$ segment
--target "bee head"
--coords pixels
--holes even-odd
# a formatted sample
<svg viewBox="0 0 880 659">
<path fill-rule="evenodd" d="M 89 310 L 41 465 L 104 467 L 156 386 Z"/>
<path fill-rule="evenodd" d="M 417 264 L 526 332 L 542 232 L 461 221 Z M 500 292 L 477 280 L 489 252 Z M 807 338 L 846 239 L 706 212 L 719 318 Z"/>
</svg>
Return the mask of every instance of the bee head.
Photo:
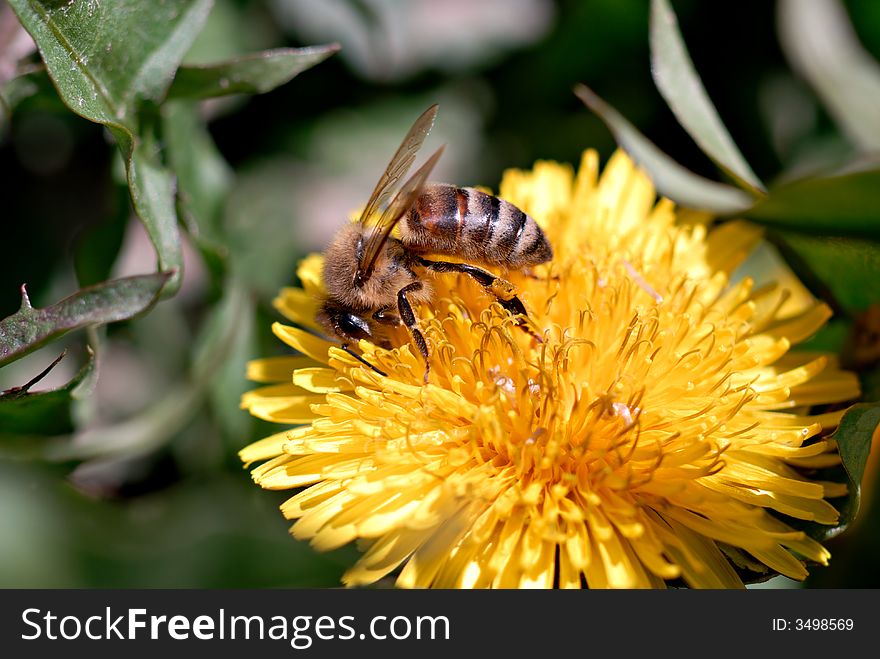
<svg viewBox="0 0 880 659">
<path fill-rule="evenodd" d="M 317 320 L 328 330 L 345 341 L 373 340 L 373 334 L 370 324 L 363 316 L 352 310 L 336 306 L 325 304 L 317 316 Z"/>
</svg>

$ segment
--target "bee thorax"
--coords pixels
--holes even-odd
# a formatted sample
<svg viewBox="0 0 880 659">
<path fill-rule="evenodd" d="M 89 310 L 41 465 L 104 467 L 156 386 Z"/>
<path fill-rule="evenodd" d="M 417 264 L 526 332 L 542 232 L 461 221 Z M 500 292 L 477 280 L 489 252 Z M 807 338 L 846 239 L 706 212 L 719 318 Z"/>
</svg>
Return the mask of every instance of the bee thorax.
<svg viewBox="0 0 880 659">
<path fill-rule="evenodd" d="M 367 311 L 396 306 L 398 291 L 416 280 L 416 276 L 408 266 L 405 248 L 395 239 L 389 239 L 380 253 L 371 272 L 365 277 L 360 277 L 359 247 L 363 239 L 363 230 L 359 225 L 353 224 L 342 228 L 325 253 L 324 280 L 328 297 L 340 306 L 359 311 Z"/>
</svg>

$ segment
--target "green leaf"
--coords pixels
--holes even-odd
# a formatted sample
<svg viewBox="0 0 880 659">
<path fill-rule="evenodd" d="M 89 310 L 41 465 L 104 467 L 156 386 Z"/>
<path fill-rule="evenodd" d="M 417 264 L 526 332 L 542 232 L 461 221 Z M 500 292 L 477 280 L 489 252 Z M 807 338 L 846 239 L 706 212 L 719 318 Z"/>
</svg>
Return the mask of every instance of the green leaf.
<svg viewBox="0 0 880 659">
<path fill-rule="evenodd" d="M 32 393 L 27 390 L 31 383 L 12 392 L 3 392 L 0 397 L 0 437 L 5 438 L 12 435 L 24 435 L 28 436 L 53 435 L 69 432 L 73 429 L 72 405 L 77 396 L 77 391 L 80 386 L 88 382 L 95 368 L 94 354 L 89 350 L 89 359 L 72 380 L 62 387 L 49 391 Z M 48 369 L 34 380 L 45 375 Z"/>
<path fill-rule="evenodd" d="M 229 250 L 222 228 L 223 213 L 230 190 L 234 186 L 235 176 L 232 169 L 220 153 L 199 113 L 199 104 L 185 101 L 168 101 L 161 108 L 162 129 L 167 157 L 177 176 L 177 204 L 178 214 L 186 226 L 189 234 L 200 251 L 209 276 L 212 296 L 219 296 L 227 269 Z"/>
<path fill-rule="evenodd" d="M 772 240 L 778 242 L 783 254 L 798 276 L 813 292 L 816 296 L 839 305 L 841 311 L 851 312 L 863 310 L 880 301 L 880 291 L 871 283 L 880 281 L 880 254 L 875 243 L 851 238 L 813 236 L 789 231 L 777 231 L 767 236 Z"/>
<path fill-rule="evenodd" d="M 280 48 L 242 56 L 213 64 L 203 65 L 184 65 L 178 71 L 168 93 L 169 99 L 200 99 L 238 94 L 254 94 L 267 92 L 287 82 L 303 71 L 322 61 L 340 49 L 338 44 L 301 48 Z"/>
<path fill-rule="evenodd" d="M 254 300 L 243 283 L 229 276 L 222 288 L 224 292 L 223 300 L 216 306 L 195 343 L 192 371 L 193 380 L 208 389 L 208 399 L 213 415 L 219 423 L 225 437 L 232 440 L 237 451 L 241 444 L 241 437 L 248 437 L 253 417 L 242 410 L 239 404 L 241 395 L 251 387 L 245 376 L 247 361 L 253 357 L 257 350 L 254 322 Z"/>
<path fill-rule="evenodd" d="M 763 224 L 781 229 L 846 236 L 862 237 L 880 241 L 880 168 L 876 168 L 820 177 L 813 177 L 787 182 L 771 188 L 769 195 L 761 200 L 745 213 L 747 217 Z"/>
<path fill-rule="evenodd" d="M 161 3 L 146 3 L 139 0 L 117 0 L 113 2 L 51 2 L 47 0 L 9 0 L 21 23 L 34 39 L 60 96 L 73 112 L 108 127 L 123 152 L 134 206 L 145 226 L 157 251 L 160 270 L 176 272 L 163 292 L 171 295 L 179 286 L 182 270 L 182 253 L 173 202 L 173 178 L 141 145 L 138 130 L 138 109 L 144 101 L 157 103 L 163 99 L 181 60 L 205 21 L 214 0 L 167 0 Z"/>
<path fill-rule="evenodd" d="M 179 285 L 183 264 L 182 246 L 178 228 L 175 201 L 176 179 L 169 169 L 162 165 L 156 152 L 143 142 L 138 142 L 133 149 L 127 163 L 127 179 L 133 207 L 138 216 L 142 219 L 158 255 L 158 269 L 164 271 L 174 268 L 175 274 L 163 291 L 166 296 L 176 292 Z"/>
<path fill-rule="evenodd" d="M 224 210 L 223 227 L 225 240 L 229 250 L 229 260 L 232 271 L 265 300 L 271 300 L 295 270 L 297 259 L 302 255 L 298 250 L 296 231 L 291 221 L 291 210 L 296 192 L 289 182 L 296 172 L 289 163 L 280 158 L 261 162 L 240 172 Z"/>
<path fill-rule="evenodd" d="M 129 457 L 145 454 L 158 448 L 174 436 L 199 410 L 203 400 L 203 392 L 187 384 L 177 383 L 169 387 L 158 401 L 142 412 L 126 420 L 106 426 L 88 429 L 76 434 L 75 438 L 67 437 L 53 439 L 47 445 L 42 457 L 51 461 L 82 460 L 109 457 Z"/>
<path fill-rule="evenodd" d="M 73 111 L 90 120 L 112 127 L 122 127 L 131 135 L 136 131 L 136 111 L 139 100 L 161 101 L 181 60 L 203 24 L 212 5 L 212 0 L 166 0 L 160 3 L 125 0 L 110 2 L 62 2 L 47 0 L 9 0 L 20 21 L 34 39 L 51 76 L 65 102 Z"/>
<path fill-rule="evenodd" d="M 216 419 L 232 455 L 237 454 L 243 444 L 243 438 L 249 438 L 256 418 L 240 408 L 241 395 L 254 387 L 245 377 L 247 362 L 255 357 L 259 349 L 256 337 L 254 314 L 251 306 L 249 312 L 239 318 L 235 338 L 225 359 L 210 384 L 209 401 L 213 415 Z"/>
<path fill-rule="evenodd" d="M 845 500 L 839 508 L 841 515 L 838 525 L 827 533 L 825 537 L 832 537 L 845 529 L 855 518 L 859 510 L 861 493 L 861 484 L 874 436 L 880 423 L 880 401 L 871 403 L 862 403 L 851 406 L 844 415 L 837 429 L 829 438 L 837 441 L 843 466 L 847 476 L 849 492 Z"/>
<path fill-rule="evenodd" d="M 180 208 L 190 233 L 202 247 L 209 246 L 213 251 L 225 253 L 220 226 L 223 208 L 234 179 L 233 171 L 218 150 L 204 123 L 199 117 L 197 106 L 191 103 L 174 101 L 164 104 L 162 108 L 162 125 L 169 161 L 177 175 L 177 192 Z"/>
<path fill-rule="evenodd" d="M 667 0 L 652 0 L 651 10 L 650 35 L 652 73 L 657 87 L 680 123 L 705 153 L 740 185 L 754 193 L 763 192 L 764 186 L 746 162 L 718 115 L 695 69 L 680 33 L 676 17 Z"/>
<path fill-rule="evenodd" d="M 164 272 L 112 280 L 83 289 L 54 305 L 37 310 L 31 306 L 24 286 L 22 286 L 22 304 L 19 312 L 0 320 L 0 366 L 15 360 L 70 331 L 92 326 L 125 320 L 145 311 L 154 303 L 159 292 L 172 274 Z"/>
<path fill-rule="evenodd" d="M 880 151 L 880 65 L 861 45 L 842 3 L 837 0 L 814 0 L 807 2 L 792 0 L 781 0 L 778 4 L 778 25 L 782 47 L 793 68 L 810 83 L 841 128 L 857 146 L 866 151 Z"/>
<path fill-rule="evenodd" d="M 623 149 L 627 151 L 634 161 L 647 171 L 659 193 L 686 207 L 722 214 L 735 214 L 752 206 L 753 200 L 752 196 L 734 187 L 706 179 L 683 167 L 661 151 L 611 106 L 606 103 L 584 84 L 576 85 L 575 94 L 605 122 Z"/>
<path fill-rule="evenodd" d="M 216 0 L 204 26 L 188 51 L 183 61 L 186 65 L 197 64 L 209 64 L 272 46 L 280 36 L 277 31 L 268 27 L 262 20 L 265 16 L 263 3 L 243 3 L 238 0 Z"/>
<path fill-rule="evenodd" d="M 242 318 L 253 316 L 253 300 L 243 283 L 231 277 L 224 287 L 224 297 L 221 303 L 215 306 L 211 314 L 206 320 L 192 350 L 193 355 L 191 369 L 193 381 L 198 384 L 210 383 L 222 367 L 236 342 L 241 328 L 246 325 Z"/>
<path fill-rule="evenodd" d="M 238 347 L 243 330 L 248 333 L 253 312 L 253 303 L 250 295 L 244 287 L 233 279 L 224 289 L 226 294 L 222 303 L 214 308 L 204 324 L 194 349 L 189 378 L 174 383 L 154 402 L 144 410 L 124 420 L 104 426 L 89 428 L 77 433 L 74 438 L 66 437 L 54 438 L 46 447 L 42 457 L 52 461 L 84 460 L 113 457 L 129 457 L 146 454 L 159 448 L 175 437 L 203 408 L 205 400 L 218 378 L 222 377 L 231 353 Z M 247 417 L 236 405 L 235 411 Z"/>
</svg>

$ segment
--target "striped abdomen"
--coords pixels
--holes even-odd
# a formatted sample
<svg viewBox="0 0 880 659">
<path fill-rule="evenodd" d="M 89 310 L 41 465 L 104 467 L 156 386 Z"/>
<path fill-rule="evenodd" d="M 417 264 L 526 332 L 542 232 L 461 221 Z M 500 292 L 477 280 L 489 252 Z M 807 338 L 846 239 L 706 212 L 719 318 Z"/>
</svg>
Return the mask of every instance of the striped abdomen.
<svg viewBox="0 0 880 659">
<path fill-rule="evenodd" d="M 432 184 L 427 186 L 401 223 L 402 240 L 406 247 L 422 252 L 444 254 L 492 265 L 502 265 L 512 269 L 518 269 L 546 262 L 552 258 L 552 249 L 543 232 L 532 218 L 510 203 L 475 189 L 443 184 Z"/>
</svg>

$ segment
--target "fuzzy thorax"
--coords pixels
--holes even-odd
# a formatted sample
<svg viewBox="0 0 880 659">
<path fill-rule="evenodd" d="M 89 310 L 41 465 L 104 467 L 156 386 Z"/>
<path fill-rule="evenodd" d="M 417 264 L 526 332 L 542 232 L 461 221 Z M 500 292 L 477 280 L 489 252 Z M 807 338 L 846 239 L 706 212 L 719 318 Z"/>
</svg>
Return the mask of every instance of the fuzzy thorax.
<svg viewBox="0 0 880 659">
<path fill-rule="evenodd" d="M 365 281 L 357 282 L 357 274 L 361 255 L 370 230 L 354 223 L 342 228 L 325 253 L 324 277 L 328 298 L 338 306 L 360 312 L 374 311 L 386 308 L 396 309 L 399 290 L 419 279 L 410 264 L 410 259 L 404 247 L 397 239 L 389 238 L 378 256 L 373 272 Z M 429 299 L 431 291 L 427 283 L 422 289 L 410 295 L 410 302 L 419 302 Z"/>
</svg>

